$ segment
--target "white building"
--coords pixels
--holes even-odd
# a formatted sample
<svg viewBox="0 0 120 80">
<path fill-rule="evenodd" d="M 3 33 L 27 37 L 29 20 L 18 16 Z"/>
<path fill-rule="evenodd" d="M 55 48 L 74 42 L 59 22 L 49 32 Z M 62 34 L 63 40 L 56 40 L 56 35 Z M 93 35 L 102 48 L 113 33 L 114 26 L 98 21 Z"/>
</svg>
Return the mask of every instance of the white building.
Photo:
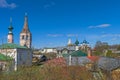
<svg viewBox="0 0 120 80">
<path fill-rule="evenodd" d="M 8 56 L 12 58 L 12 60 L 13 64 L 9 64 L 12 65 L 9 67 L 11 67 L 15 70 L 17 70 L 18 67 L 23 66 L 31 66 L 32 64 L 32 53 L 31 49 L 25 48 L 27 47 L 22 46 L 12 43 L 7 43 L 0 46 L 0 53 L 6 56 Z"/>
<path fill-rule="evenodd" d="M 57 53 L 57 49 L 55 48 L 45 48 L 40 51 L 42 53 Z"/>
</svg>

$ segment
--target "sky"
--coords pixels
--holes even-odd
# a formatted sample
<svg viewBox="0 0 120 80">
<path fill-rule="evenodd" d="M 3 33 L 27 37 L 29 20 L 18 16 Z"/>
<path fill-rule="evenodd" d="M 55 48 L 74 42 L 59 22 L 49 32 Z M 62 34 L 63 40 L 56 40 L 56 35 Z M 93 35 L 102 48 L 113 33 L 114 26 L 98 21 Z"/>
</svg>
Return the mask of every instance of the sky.
<svg viewBox="0 0 120 80">
<path fill-rule="evenodd" d="M 12 17 L 12 24 L 14 28 L 13 32 L 14 34 L 14 43 L 19 44 L 19 35 L 23 27 L 25 14 L 27 11 L 28 17 L 28 22 L 30 30 L 32 34 L 32 46 L 36 48 L 51 47 L 63 46 L 67 45 L 68 39 L 72 39 L 73 44 L 77 38 L 81 43 L 85 38 L 93 48 L 96 42 L 96 41 L 100 41 L 107 42 L 110 44 L 120 44 L 120 0 L 0 0 L 0 44 L 2 43 L 2 39 L 6 44 L 7 40 L 8 28 L 10 24 L 10 17 Z"/>
</svg>

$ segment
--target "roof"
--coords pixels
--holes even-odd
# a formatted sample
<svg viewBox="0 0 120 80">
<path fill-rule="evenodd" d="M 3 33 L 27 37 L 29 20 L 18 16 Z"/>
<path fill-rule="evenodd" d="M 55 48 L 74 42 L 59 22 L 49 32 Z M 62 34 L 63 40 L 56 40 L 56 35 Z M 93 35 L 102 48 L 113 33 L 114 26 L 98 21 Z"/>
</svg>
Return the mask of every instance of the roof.
<svg viewBox="0 0 120 80">
<path fill-rule="evenodd" d="M 92 61 L 98 61 L 100 57 L 98 56 L 87 56 L 89 57 L 86 57 Z"/>
<path fill-rule="evenodd" d="M 30 33 L 31 35 L 28 25 L 28 18 L 26 14 L 25 16 L 24 25 L 23 29 L 21 33 Z"/>
<path fill-rule="evenodd" d="M 83 52 L 79 50 L 77 51 L 75 51 L 69 54 L 63 54 L 63 57 L 69 57 L 67 56 L 71 55 L 71 57 L 76 57 L 87 56 L 87 53 Z"/>
<path fill-rule="evenodd" d="M 62 50 L 66 49 L 69 50 L 73 50 L 71 51 L 75 50 L 75 46 L 65 46 L 63 47 L 56 47 L 56 49 L 61 51 Z"/>
<path fill-rule="evenodd" d="M 120 59 L 116 58 L 107 57 L 95 56 L 87 57 L 85 56 L 81 56 L 83 57 L 78 57 L 78 64 L 81 65 L 84 63 L 88 63 L 92 61 L 97 61 L 97 64 L 98 68 L 102 69 L 103 70 L 108 70 L 106 71 L 114 70 L 120 68 Z M 76 57 L 72 58 L 73 62 L 72 61 L 72 65 L 76 65 L 76 61 L 75 63 L 76 59 Z M 66 58 L 67 64 L 69 61 L 68 62 L 69 58 Z M 68 55 L 70 54 L 65 54 Z"/>
<path fill-rule="evenodd" d="M 24 49 L 28 47 L 18 45 L 18 44 L 11 43 L 7 43 L 5 44 L 0 45 L 0 49 L 11 49 L 20 48 L 24 48 Z"/>
<path fill-rule="evenodd" d="M 3 61 L 12 60 L 12 58 L 8 56 L 6 56 L 0 53 L 0 61 Z"/>
<path fill-rule="evenodd" d="M 104 70 L 109 70 L 107 71 L 112 70 L 119 68 L 120 66 L 120 59 L 113 58 L 107 57 L 101 57 L 98 62 L 98 67 Z"/>
</svg>

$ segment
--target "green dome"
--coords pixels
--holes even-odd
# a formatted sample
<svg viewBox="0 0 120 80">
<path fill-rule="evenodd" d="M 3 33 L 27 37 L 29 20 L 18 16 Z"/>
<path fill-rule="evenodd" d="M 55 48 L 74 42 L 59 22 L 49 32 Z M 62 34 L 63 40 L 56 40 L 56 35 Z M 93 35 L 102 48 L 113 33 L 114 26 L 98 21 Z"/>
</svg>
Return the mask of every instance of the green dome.
<svg viewBox="0 0 120 80">
<path fill-rule="evenodd" d="M 26 48 L 28 47 L 18 45 L 18 44 L 11 43 L 8 43 L 0 45 L 0 49 L 9 49 L 22 48 Z"/>
</svg>

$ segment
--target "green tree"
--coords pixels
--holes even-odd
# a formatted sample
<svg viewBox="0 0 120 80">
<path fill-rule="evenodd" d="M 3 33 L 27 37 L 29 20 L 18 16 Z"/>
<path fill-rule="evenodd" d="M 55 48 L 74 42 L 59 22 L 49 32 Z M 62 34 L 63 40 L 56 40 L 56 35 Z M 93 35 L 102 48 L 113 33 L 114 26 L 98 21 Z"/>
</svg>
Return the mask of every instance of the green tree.
<svg viewBox="0 0 120 80">
<path fill-rule="evenodd" d="M 107 57 L 113 57 L 113 54 L 111 50 L 108 50 L 108 52 L 106 54 Z"/>
</svg>

